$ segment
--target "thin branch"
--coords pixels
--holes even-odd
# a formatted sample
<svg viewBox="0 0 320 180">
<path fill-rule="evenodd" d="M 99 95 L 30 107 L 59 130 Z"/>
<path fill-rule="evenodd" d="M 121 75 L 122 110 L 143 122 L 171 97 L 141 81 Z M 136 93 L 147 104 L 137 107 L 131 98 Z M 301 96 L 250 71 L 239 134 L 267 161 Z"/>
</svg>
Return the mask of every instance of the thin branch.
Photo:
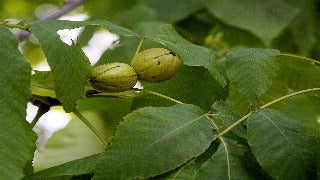
<svg viewBox="0 0 320 180">
<path fill-rule="evenodd" d="M 12 24 L 5 21 L 4 22 L 0 22 L 0 26 L 6 26 L 12 28 L 17 28 L 25 31 L 29 31 L 29 30 L 28 26 L 25 26 L 17 24 Z"/>
<path fill-rule="evenodd" d="M 49 20 L 56 19 L 66 14 L 77 7 L 81 4 L 85 2 L 87 0 L 70 0 L 60 8 L 57 10 L 39 19 L 40 21 L 45 20 Z M 20 31 L 20 32 L 16 34 L 17 38 L 21 41 L 25 40 L 26 38 L 30 36 L 30 33 L 26 31 Z"/>
<path fill-rule="evenodd" d="M 34 127 L 42 115 L 49 111 L 50 110 L 50 106 L 45 104 L 41 104 L 38 106 L 38 110 L 36 115 L 32 121 L 30 125 L 32 126 L 30 127 Z"/>
<path fill-rule="evenodd" d="M 76 109 L 73 112 L 89 129 L 96 135 L 104 146 L 107 147 L 108 143 L 106 142 L 105 141 L 101 134 L 99 132 L 85 117 Z"/>
<path fill-rule="evenodd" d="M 316 60 L 302 56 L 293 54 L 285 53 L 281 53 L 279 56 L 291 57 L 304 60 L 309 61 L 316 64 L 320 65 L 320 62 Z"/>
</svg>

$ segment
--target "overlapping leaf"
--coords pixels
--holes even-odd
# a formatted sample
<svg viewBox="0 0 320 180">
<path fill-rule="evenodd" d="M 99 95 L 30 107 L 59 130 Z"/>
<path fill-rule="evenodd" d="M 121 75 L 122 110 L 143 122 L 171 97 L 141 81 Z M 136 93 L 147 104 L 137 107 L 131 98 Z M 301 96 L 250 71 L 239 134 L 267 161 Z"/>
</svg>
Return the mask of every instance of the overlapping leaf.
<svg viewBox="0 0 320 180">
<path fill-rule="evenodd" d="M 265 171 L 274 178 L 279 179 L 307 179 L 307 177 L 312 177 L 315 173 L 313 168 L 314 164 L 314 159 L 317 148 L 317 146 L 312 138 L 306 134 L 305 129 L 298 121 L 288 118 L 278 111 L 269 109 L 263 109 L 255 113 L 248 119 L 248 142 L 253 153 Z"/>
<path fill-rule="evenodd" d="M 264 92 L 265 92 L 272 83 L 273 79 L 276 77 L 280 66 L 276 62 L 274 56 L 280 53 L 278 50 L 268 49 L 244 48 L 242 49 L 236 49 L 232 51 L 227 54 L 226 67 L 227 75 L 231 82 L 236 85 L 241 94 L 245 96 L 249 102 L 253 102 Z"/>
<path fill-rule="evenodd" d="M 198 106 L 183 104 L 169 107 L 149 107 L 134 111 L 125 117 L 123 122 L 119 127 L 115 136 L 112 141 L 111 146 L 107 150 L 103 161 L 95 171 L 94 179 L 103 179 L 107 178 L 114 179 L 125 179 L 137 177 L 149 177 L 161 174 L 178 167 L 188 160 L 201 154 L 210 146 L 213 136 L 212 127 L 203 116 L 203 112 Z"/>
<path fill-rule="evenodd" d="M 24 166 L 28 166 L 33 156 L 33 153 L 35 149 L 35 144 L 36 136 L 32 131 L 30 126 L 25 119 L 27 103 L 30 97 L 30 90 L 31 68 L 30 64 L 26 61 L 18 49 L 18 41 L 8 29 L 0 27 L 0 96 L 0 171 L 0 179 L 21 179 L 24 175 Z"/>
</svg>

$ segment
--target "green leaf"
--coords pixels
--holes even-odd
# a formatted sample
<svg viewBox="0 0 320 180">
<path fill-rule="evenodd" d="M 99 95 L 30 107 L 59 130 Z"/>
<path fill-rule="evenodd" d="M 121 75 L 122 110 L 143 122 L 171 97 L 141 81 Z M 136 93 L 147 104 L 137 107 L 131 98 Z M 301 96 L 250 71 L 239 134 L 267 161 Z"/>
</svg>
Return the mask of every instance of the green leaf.
<svg viewBox="0 0 320 180">
<path fill-rule="evenodd" d="M 117 132 L 111 143 L 111 145 L 106 151 L 103 162 L 96 167 L 94 179 L 127 179 L 137 177 L 145 178 L 161 174 L 180 166 L 185 162 L 201 154 L 210 146 L 213 135 L 211 124 L 203 117 L 204 112 L 198 106 L 184 104 L 168 107 L 149 107 L 140 109 L 131 113 L 124 118 L 124 120 L 118 128 Z"/>
<path fill-rule="evenodd" d="M 35 71 L 35 74 L 32 75 L 31 82 L 31 88 L 32 94 L 42 96 L 48 96 L 54 98 L 56 97 L 55 92 L 54 82 L 53 81 L 51 72 L 47 71 Z"/>
<path fill-rule="evenodd" d="M 254 102 L 261 94 L 265 92 L 272 83 L 273 79 L 276 77 L 279 67 L 275 60 L 272 56 L 279 54 L 279 51 L 271 49 L 242 48 L 231 51 L 227 54 L 226 67 L 227 75 L 231 82 L 235 84 L 241 94 L 245 96 L 250 103 Z"/>
<path fill-rule="evenodd" d="M 172 22 L 176 22 L 188 16 L 192 13 L 198 10 L 204 6 L 204 4 L 205 0 L 196 0 L 198 1 L 190 0 L 164 0 L 160 1 L 156 0 L 142 0 L 142 4 L 143 3 L 155 10 L 156 10 L 159 20 L 163 21 Z"/>
<path fill-rule="evenodd" d="M 197 172 L 194 177 L 194 179 L 250 179 L 250 177 L 241 163 L 241 159 L 244 153 L 244 150 L 242 146 L 238 144 L 234 141 L 230 139 L 224 138 L 220 138 L 221 142 L 219 148 L 215 153 L 209 160 L 202 164 L 202 165 Z"/>
<path fill-rule="evenodd" d="M 320 97 L 315 96 L 311 95 L 304 95 L 302 96 L 297 96 L 289 99 L 289 100 L 287 104 L 284 109 L 283 113 L 288 117 L 299 121 L 307 127 L 307 131 L 312 135 L 314 135 L 318 137 L 320 137 L 320 125 L 319 121 L 320 115 Z"/>
<path fill-rule="evenodd" d="M 218 0 L 209 0 L 206 5 L 210 13 L 211 13 L 221 20 L 227 24 L 243 29 L 249 30 L 250 31 L 260 38 L 269 46 L 274 38 L 283 30 L 287 27 L 289 23 L 298 13 L 298 9 L 289 4 L 286 3 L 279 0 L 271 1 L 258 1 L 260 0 L 243 1 L 231 0 L 222 2 Z"/>
<path fill-rule="evenodd" d="M 36 137 L 32 130 L 31 126 L 27 122 L 25 118 L 26 116 L 26 109 L 30 96 L 31 66 L 24 58 L 18 49 L 18 42 L 14 35 L 6 28 L 0 27 L 0 85 L 0 139 L 0 179 L 21 179 L 24 175 L 24 166 L 28 166 L 29 162 L 33 157 L 35 146 Z"/>
<path fill-rule="evenodd" d="M 62 42 L 56 32 L 56 26 L 60 27 L 61 22 L 57 21 L 48 21 L 34 24 L 30 26 L 32 33 L 36 36 L 39 41 L 44 52 L 47 58 L 48 63 L 50 66 L 55 86 L 57 98 L 62 102 L 65 112 L 69 112 L 73 111 L 78 100 L 85 97 L 85 87 L 87 76 L 89 72 L 90 68 L 90 64 L 87 58 L 82 51 L 77 45 L 73 44 L 70 46 Z M 60 22 L 56 24 L 54 22 Z"/>
<path fill-rule="evenodd" d="M 143 83 L 144 89 L 153 91 L 169 96 L 182 102 L 187 103 L 194 104 L 200 106 L 203 110 L 208 110 L 215 101 L 224 99 L 227 95 L 226 88 L 222 88 L 219 83 L 215 80 L 205 68 L 201 67 L 193 67 L 183 66 L 173 78 L 167 81 L 159 83 Z"/>
<path fill-rule="evenodd" d="M 290 88 L 297 91 L 316 87 L 320 87 L 320 67 L 311 62 L 302 59 L 290 57 L 280 56 L 278 56 L 277 60 L 280 64 L 280 70 L 277 79 L 288 86 Z"/>
<path fill-rule="evenodd" d="M 175 30 L 171 24 L 165 24 L 157 22 L 150 22 L 146 23 L 140 23 L 137 31 L 144 35 L 148 38 L 163 45 L 168 48 L 177 53 L 181 58 L 184 64 L 190 66 L 202 66 L 206 67 L 215 79 L 224 87 L 226 84 L 224 77 L 220 73 L 217 67 L 212 65 L 212 61 L 216 60 L 214 56 L 210 50 L 201 46 L 195 45 L 189 42 L 179 35 Z"/>
<path fill-rule="evenodd" d="M 316 150 L 316 145 L 313 139 L 305 134 L 305 129 L 302 124 L 295 120 L 287 117 L 283 114 L 275 110 L 267 109 L 263 109 L 258 112 L 255 112 L 248 120 L 248 142 L 253 153 L 264 170 L 275 179 L 309 179 L 306 177 L 312 177 L 314 172 L 314 168 L 312 168 Z M 308 171 L 312 171 L 310 175 Z"/>
</svg>

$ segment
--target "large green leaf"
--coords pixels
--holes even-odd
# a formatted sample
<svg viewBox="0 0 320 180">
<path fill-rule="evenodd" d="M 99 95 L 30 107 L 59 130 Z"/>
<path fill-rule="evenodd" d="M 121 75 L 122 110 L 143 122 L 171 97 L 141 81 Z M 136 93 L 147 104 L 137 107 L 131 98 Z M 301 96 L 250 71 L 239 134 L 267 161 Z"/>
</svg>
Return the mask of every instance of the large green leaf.
<svg viewBox="0 0 320 180">
<path fill-rule="evenodd" d="M 197 172 L 194 177 L 196 179 L 224 179 L 250 179 L 250 177 L 241 163 L 241 159 L 244 153 L 244 150 L 242 146 L 238 144 L 234 141 L 230 139 L 224 138 L 220 138 L 221 142 L 219 147 L 217 151 L 209 160 L 202 164 L 202 165 Z"/>
<path fill-rule="evenodd" d="M 227 54 L 226 67 L 227 75 L 231 82 L 235 84 L 241 94 L 245 96 L 250 103 L 254 102 L 261 94 L 265 92 L 272 83 L 273 79 L 277 76 L 279 66 L 276 62 L 274 56 L 280 53 L 278 50 L 268 49 L 244 48 L 236 49 L 232 51 Z"/>
<path fill-rule="evenodd" d="M 143 85 L 146 90 L 149 90 L 164 94 L 171 97 L 183 102 L 193 104 L 200 106 L 203 110 L 208 110 L 215 101 L 224 99 L 227 95 L 226 88 L 222 88 L 219 83 L 215 80 L 205 68 L 201 67 L 193 67 L 183 66 L 173 78 L 167 81 L 159 83 L 144 83 Z"/>
<path fill-rule="evenodd" d="M 82 122 L 78 118 L 74 118 L 66 127 L 53 135 L 46 145 L 44 149 L 40 149 L 34 159 L 33 162 L 36 172 L 37 171 L 68 162 L 77 159 L 102 152 L 105 148 L 95 134 Z M 100 98 L 91 98 L 80 101 L 77 108 L 90 122 L 99 132 L 102 135 L 106 142 L 109 142 L 114 132 L 115 128 L 118 123 L 126 114 L 130 112 L 131 102 L 130 100 L 122 99 Z"/>
<path fill-rule="evenodd" d="M 57 21 L 48 21 L 34 24 L 30 26 L 32 33 L 37 37 L 46 56 L 48 63 L 50 66 L 53 78 L 55 84 L 56 96 L 62 103 L 65 111 L 69 112 L 73 111 L 78 100 L 85 97 L 85 87 L 86 81 L 90 68 L 90 64 L 87 58 L 82 51 L 77 45 L 73 44 L 69 46 L 61 41 L 57 33 L 56 34 L 57 28 L 63 22 Z M 53 23 L 57 22 L 58 24 Z"/>
<path fill-rule="evenodd" d="M 300 122 L 287 117 L 283 114 L 275 110 L 267 109 L 262 109 L 248 118 L 248 142 L 253 153 L 263 168 L 268 174 L 277 179 L 307 179 L 313 176 L 314 170 L 313 166 L 316 148 L 315 141 L 310 136 L 306 135 L 305 129 Z"/>
<path fill-rule="evenodd" d="M 289 23 L 298 13 L 298 9 L 290 5 L 279 0 L 270 1 L 248 0 L 243 1 L 231 0 L 222 2 L 218 0 L 211 0 L 207 2 L 207 7 L 211 13 L 223 21 L 227 24 L 251 31 L 253 33 L 259 37 L 268 45 L 270 45 L 272 39 L 276 37 L 282 30 L 286 28 Z"/>
<path fill-rule="evenodd" d="M 25 118 L 26 116 L 26 109 L 30 96 L 31 68 L 30 64 L 26 61 L 18 49 L 18 41 L 8 29 L 0 27 L 0 96 L 0 163 L 0 179 L 21 179 L 24 175 L 24 166 L 28 166 L 29 161 L 33 158 L 33 154 L 35 149 L 35 143 L 36 137 L 32 130 L 31 126 L 27 122 Z"/>
<path fill-rule="evenodd" d="M 192 13 L 198 10 L 204 6 L 204 4 L 205 0 L 196 0 L 198 1 L 190 0 L 161 0 L 163 1 L 155 0 L 142 0 L 142 2 L 150 7 L 155 10 L 156 10 L 159 20 L 171 22 L 175 22 L 184 18 L 188 16 Z"/>
<path fill-rule="evenodd" d="M 134 111 L 125 117 L 124 120 L 118 128 L 117 132 L 105 154 L 103 162 L 99 165 L 95 171 L 94 179 L 125 179 L 137 177 L 149 177 L 161 174 L 178 167 L 188 160 L 201 154 L 210 146 L 213 135 L 213 130 L 209 122 L 203 116 L 204 112 L 198 107 L 193 105 L 183 104 L 169 107 L 149 107 Z"/>
<path fill-rule="evenodd" d="M 149 22 L 147 23 L 141 23 L 137 29 L 138 32 L 150 39 L 161 44 L 174 51 L 180 56 L 184 64 L 190 66 L 203 66 L 209 70 L 212 75 L 222 86 L 226 86 L 226 81 L 219 71 L 218 68 L 212 65 L 212 61 L 216 61 L 212 52 L 208 49 L 201 46 L 195 45 L 189 42 L 179 35 L 175 30 L 171 24 L 165 24 L 157 22 Z"/>
</svg>

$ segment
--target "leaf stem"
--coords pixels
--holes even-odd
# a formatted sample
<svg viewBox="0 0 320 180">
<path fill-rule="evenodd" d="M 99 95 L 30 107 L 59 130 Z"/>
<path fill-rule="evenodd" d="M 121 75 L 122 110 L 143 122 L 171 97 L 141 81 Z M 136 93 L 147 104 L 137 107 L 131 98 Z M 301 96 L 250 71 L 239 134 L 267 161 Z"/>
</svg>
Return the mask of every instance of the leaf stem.
<svg viewBox="0 0 320 180">
<path fill-rule="evenodd" d="M 272 101 L 260 107 L 260 109 L 263 108 L 265 108 L 273 104 L 288 98 L 301 94 L 309 92 L 318 91 L 320 91 L 320 88 L 311 88 L 313 89 L 300 90 L 302 91 L 295 92 L 279 98 Z"/>
<path fill-rule="evenodd" d="M 1 22 L 0 25 L 2 26 L 6 26 L 12 28 L 16 28 L 27 31 L 30 31 L 28 27 L 29 26 L 24 26 L 17 24 L 12 24 L 5 21 L 6 22 Z"/>
<path fill-rule="evenodd" d="M 99 132 L 85 117 L 76 109 L 72 112 L 90 129 L 90 130 L 96 135 L 104 146 L 107 147 L 108 143 L 106 142 L 105 141 Z"/>
<path fill-rule="evenodd" d="M 309 89 L 303 90 L 286 95 L 272 101 L 271 101 L 260 107 L 257 109 L 262 109 L 267 107 L 273 104 L 288 98 L 298 95 L 310 92 L 316 91 L 320 91 L 320 88 L 311 88 L 313 89 Z M 223 135 L 227 133 L 233 128 L 245 120 L 251 115 L 253 114 L 253 111 L 250 112 L 238 120 L 234 123 L 229 126 L 229 127 L 225 129 L 220 133 L 213 138 L 213 142 L 214 141 L 218 138 L 222 137 Z"/>
<path fill-rule="evenodd" d="M 140 50 L 142 45 L 145 38 L 146 37 L 141 37 L 141 38 L 136 51 L 135 54 L 135 55 L 138 54 Z"/>
<path fill-rule="evenodd" d="M 171 101 L 178 104 L 182 104 L 184 103 L 168 96 L 155 92 L 147 90 L 146 90 L 141 91 L 149 94 L 155 95 L 160 97 Z"/>
<path fill-rule="evenodd" d="M 320 65 L 320 62 L 316 60 L 302 56 L 297 55 L 288 53 L 281 53 L 280 56 L 290 57 L 306 60 L 316 64 Z"/>
<path fill-rule="evenodd" d="M 39 120 L 41 116 L 50 110 L 50 106 L 45 104 L 41 104 L 38 106 L 38 110 L 36 115 L 32 121 L 30 125 L 31 125 L 32 129 L 34 127 Z"/>
</svg>

